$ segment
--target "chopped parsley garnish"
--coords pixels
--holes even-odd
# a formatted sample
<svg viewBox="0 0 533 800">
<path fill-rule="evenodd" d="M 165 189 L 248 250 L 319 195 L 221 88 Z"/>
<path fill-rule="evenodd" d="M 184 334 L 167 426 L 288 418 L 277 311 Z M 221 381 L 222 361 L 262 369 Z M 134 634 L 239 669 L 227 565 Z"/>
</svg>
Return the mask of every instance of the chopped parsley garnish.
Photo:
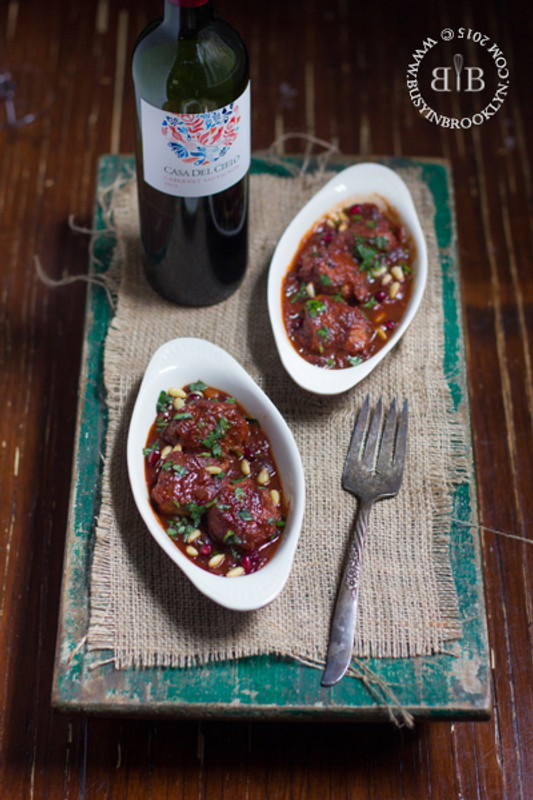
<svg viewBox="0 0 533 800">
<path fill-rule="evenodd" d="M 157 440 L 149 446 L 144 448 L 143 449 L 143 455 L 145 456 L 149 456 L 155 451 L 159 451 L 160 449 L 160 445 L 159 440 Z"/>
<path fill-rule="evenodd" d="M 376 236 L 368 240 L 370 244 L 376 247 L 381 250 L 390 250 L 390 242 L 388 236 Z"/>
<path fill-rule="evenodd" d="M 311 299 L 306 302 L 306 307 L 310 317 L 315 318 L 320 314 L 324 312 L 326 307 L 324 302 L 319 299 Z"/>
<path fill-rule="evenodd" d="M 359 271 L 369 271 L 373 265 L 376 257 L 378 253 L 375 248 L 366 245 L 362 242 L 358 242 L 355 247 L 354 254 L 360 261 Z"/>
<path fill-rule="evenodd" d="M 187 475 L 189 471 L 182 465 L 176 464 L 169 460 L 166 460 L 162 465 L 161 469 L 167 472 L 173 472 L 179 477 L 183 477 Z"/>
<path fill-rule="evenodd" d="M 190 517 L 184 516 L 177 516 L 172 519 L 169 525 L 166 529 L 167 534 L 173 539 L 177 538 L 178 536 L 182 536 L 185 541 L 186 541 L 190 533 L 198 528 L 201 515 L 191 515 Z"/>
<path fill-rule="evenodd" d="M 377 301 L 375 297 L 371 297 L 367 302 L 363 304 L 364 308 L 371 309 L 377 304 Z"/>
<path fill-rule="evenodd" d="M 244 508 L 238 511 L 238 515 L 242 520 L 247 521 L 253 521 L 254 519 L 253 515 L 250 512 L 247 508 Z"/>
<path fill-rule="evenodd" d="M 203 381 L 199 380 L 197 381 L 189 384 L 188 387 L 191 392 L 199 391 L 203 391 L 207 389 L 208 387 Z"/>
<path fill-rule="evenodd" d="M 307 296 L 306 286 L 307 285 L 302 283 L 299 288 L 290 299 L 290 303 L 293 304 L 298 300 L 303 298 Z M 288 293 L 287 296 L 289 296 Z"/>
<path fill-rule="evenodd" d="M 326 344 L 329 340 L 330 336 L 330 331 L 327 327 L 323 327 L 317 330 L 317 335 L 321 337 L 321 338 Z"/>
<path fill-rule="evenodd" d="M 366 221 L 366 227 L 371 228 L 373 228 L 372 229 L 377 227 L 377 223 L 376 220 L 371 220 L 373 219 Z"/>
<path fill-rule="evenodd" d="M 206 438 L 202 440 L 202 444 L 209 449 L 214 457 L 220 457 L 222 454 L 222 450 L 219 441 L 231 427 L 231 423 L 223 416 L 218 420 L 215 428 Z"/>
<path fill-rule="evenodd" d="M 189 516 L 194 528 L 198 528 L 201 518 L 208 508 L 216 502 L 216 499 L 207 505 L 199 505 L 193 502 L 190 502 L 185 505 L 185 511 Z"/>
<path fill-rule="evenodd" d="M 162 390 L 159 395 L 156 405 L 156 409 L 158 413 L 165 410 L 166 406 L 173 403 L 173 397 L 166 392 L 167 391 Z"/>
<path fill-rule="evenodd" d="M 348 359 L 350 366 L 356 366 L 362 363 L 362 358 L 359 356 L 349 356 Z"/>
<path fill-rule="evenodd" d="M 332 281 L 330 277 L 329 276 L 325 274 L 321 274 L 319 278 L 321 284 L 325 286 L 330 286 L 332 285 Z"/>
<path fill-rule="evenodd" d="M 175 420 L 179 420 L 192 419 L 193 417 L 192 413 L 188 412 L 180 412 L 176 414 L 175 414 L 173 418 Z"/>
<path fill-rule="evenodd" d="M 242 499 L 246 496 L 246 492 L 240 486 L 236 486 L 235 493 L 234 493 L 236 498 L 238 499 Z"/>
</svg>

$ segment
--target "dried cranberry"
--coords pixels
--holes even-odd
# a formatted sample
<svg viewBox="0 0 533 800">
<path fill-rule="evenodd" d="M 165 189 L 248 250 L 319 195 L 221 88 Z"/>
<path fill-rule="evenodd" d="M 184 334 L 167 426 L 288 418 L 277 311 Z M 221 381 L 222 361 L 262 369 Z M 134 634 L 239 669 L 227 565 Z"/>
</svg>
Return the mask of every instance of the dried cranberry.
<svg viewBox="0 0 533 800">
<path fill-rule="evenodd" d="M 375 294 L 375 298 L 377 302 L 382 302 L 386 299 L 387 295 L 387 291 L 381 290 Z"/>
<path fill-rule="evenodd" d="M 303 317 L 299 316 L 298 317 L 294 319 L 291 323 L 292 330 L 295 331 L 299 329 L 303 325 L 304 319 Z"/>
<path fill-rule="evenodd" d="M 386 329 L 391 330 L 395 327 L 395 322 L 390 320 L 385 323 L 385 325 Z"/>
<path fill-rule="evenodd" d="M 250 462 L 251 462 L 255 461 L 256 457 L 256 455 L 252 449 L 248 446 L 245 445 L 243 449 L 243 453 L 245 458 Z"/>
<path fill-rule="evenodd" d="M 259 556 L 258 552 L 254 550 L 244 556 L 239 560 L 244 569 L 247 574 L 254 572 L 258 568 L 259 562 Z"/>
<path fill-rule="evenodd" d="M 199 400 L 201 397 L 201 395 L 197 393 L 193 392 L 189 394 L 187 400 L 190 401 Z"/>
<path fill-rule="evenodd" d="M 210 555 L 213 549 L 211 543 L 207 543 L 202 546 L 202 547 L 200 551 L 201 555 L 206 556 Z"/>
<path fill-rule="evenodd" d="M 160 455 L 160 451 L 156 450 L 153 450 L 150 454 L 149 458 L 148 459 L 148 463 L 150 467 L 154 467 L 157 463 L 159 461 Z"/>
<path fill-rule="evenodd" d="M 347 212 L 351 215 L 360 214 L 362 210 L 362 209 L 361 205 L 356 204 L 351 207 Z"/>
<path fill-rule="evenodd" d="M 326 233 L 322 238 L 322 242 L 323 244 L 327 244 L 331 242 L 333 238 L 333 234 L 331 233 Z"/>
</svg>

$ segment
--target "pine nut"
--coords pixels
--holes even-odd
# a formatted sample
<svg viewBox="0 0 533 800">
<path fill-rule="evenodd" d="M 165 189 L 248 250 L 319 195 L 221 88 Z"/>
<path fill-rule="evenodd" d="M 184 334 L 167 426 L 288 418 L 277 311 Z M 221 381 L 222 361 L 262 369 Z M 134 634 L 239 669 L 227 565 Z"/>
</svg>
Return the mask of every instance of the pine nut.
<svg viewBox="0 0 533 800">
<path fill-rule="evenodd" d="M 194 557 L 198 556 L 198 552 L 195 547 L 188 545 L 185 549 L 186 554 L 192 557 Z"/>
<path fill-rule="evenodd" d="M 403 270 L 400 266 L 395 266 L 391 268 L 391 272 L 393 276 L 397 281 L 402 282 L 405 278 Z"/>
<path fill-rule="evenodd" d="M 310 281 L 306 286 L 306 291 L 307 295 L 311 298 L 315 298 L 316 294 L 314 284 Z"/>
<path fill-rule="evenodd" d="M 383 340 L 387 340 L 387 336 L 384 330 L 380 327 L 378 327 L 377 330 L 377 335 Z"/>
<path fill-rule="evenodd" d="M 226 573 L 226 577 L 237 577 L 242 575 L 245 571 L 243 567 L 242 566 L 238 566 L 231 569 Z"/>
<path fill-rule="evenodd" d="M 334 219 L 335 218 L 329 217 L 326 220 L 326 225 L 329 227 L 334 228 L 336 227 L 336 223 Z"/>
<path fill-rule="evenodd" d="M 190 544 L 201 536 L 201 532 L 199 529 L 195 529 L 189 533 L 187 539 L 187 543 Z"/>
<path fill-rule="evenodd" d="M 347 214 L 342 210 L 338 212 L 338 217 L 341 221 L 346 222 L 344 221 L 349 221 L 349 218 Z"/>
<path fill-rule="evenodd" d="M 400 283 L 396 281 L 391 284 L 389 291 L 389 296 L 392 300 L 397 295 L 400 289 Z"/>
<path fill-rule="evenodd" d="M 180 397 L 176 397 L 173 402 L 173 408 L 178 411 L 184 407 L 185 403 L 184 399 Z"/>
<path fill-rule="evenodd" d="M 338 230 L 342 233 L 343 232 L 347 230 L 349 226 L 348 222 L 343 221 L 340 225 Z"/>
<path fill-rule="evenodd" d="M 250 465 L 247 459 L 243 459 L 241 462 L 241 472 L 246 476 L 250 475 L 251 470 Z"/>
<path fill-rule="evenodd" d="M 178 443 L 172 448 L 172 452 L 181 452 L 182 450 L 182 445 Z"/>
<path fill-rule="evenodd" d="M 166 446 L 165 446 L 161 452 L 161 456 L 162 458 L 166 458 L 172 451 L 172 446 L 168 445 Z"/>
<path fill-rule="evenodd" d="M 223 472 L 222 468 L 218 466 L 214 465 L 210 465 L 206 467 L 206 470 L 209 474 L 213 475 L 217 475 Z"/>
<path fill-rule="evenodd" d="M 274 489 L 270 491 L 270 496 L 274 504 L 277 505 L 280 503 L 280 493 L 275 489 Z"/>
<path fill-rule="evenodd" d="M 256 480 L 259 485 L 265 485 L 269 483 L 270 481 L 270 476 L 268 471 L 266 467 L 261 470 L 257 476 Z"/>
<path fill-rule="evenodd" d="M 379 267 L 375 267 L 371 269 L 371 273 L 373 277 L 378 277 L 382 276 L 386 271 L 387 273 L 387 267 L 383 265 Z"/>
<path fill-rule="evenodd" d="M 180 398 L 184 399 L 187 395 L 185 391 L 182 389 L 178 387 L 170 387 L 167 392 L 171 397 L 176 398 Z"/>
<path fill-rule="evenodd" d="M 392 280 L 392 276 L 391 274 L 387 272 L 384 276 L 381 281 L 381 284 L 384 286 L 389 284 Z"/>
<path fill-rule="evenodd" d="M 208 560 L 208 565 L 210 568 L 214 568 L 220 565 L 226 556 L 222 553 L 218 553 L 211 557 L 209 561 Z"/>
</svg>

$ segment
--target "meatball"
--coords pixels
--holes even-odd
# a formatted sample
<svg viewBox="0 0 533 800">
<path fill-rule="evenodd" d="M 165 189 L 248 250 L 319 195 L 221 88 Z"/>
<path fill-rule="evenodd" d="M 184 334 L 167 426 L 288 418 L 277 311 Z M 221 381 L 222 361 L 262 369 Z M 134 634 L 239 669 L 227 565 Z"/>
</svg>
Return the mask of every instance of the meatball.
<svg viewBox="0 0 533 800">
<path fill-rule="evenodd" d="M 279 534 L 279 529 L 276 524 L 281 518 L 281 508 L 275 505 L 268 490 L 258 489 L 253 480 L 247 479 L 235 485 L 226 481 L 217 497 L 217 502 L 209 508 L 207 518 L 208 529 L 213 537 L 221 543 L 234 545 L 237 550 L 247 552 L 257 549 Z"/>
<path fill-rule="evenodd" d="M 211 474 L 206 468 L 223 469 L 225 462 L 192 454 L 188 454 L 178 451 L 173 451 L 163 460 L 156 482 L 151 491 L 151 498 L 157 505 L 160 513 L 176 515 L 187 513 L 187 506 L 192 503 L 203 507 L 214 499 L 221 486 L 221 480 L 216 476 L 224 473 Z"/>
<path fill-rule="evenodd" d="M 349 355 L 358 355 L 369 345 L 375 333 L 373 326 L 359 309 L 325 296 L 320 296 L 314 300 L 306 303 L 302 331 L 308 343 L 309 351 L 314 354 L 324 354 L 329 349 L 341 349 Z"/>
<path fill-rule="evenodd" d="M 248 427 L 246 419 L 237 406 L 232 403 L 214 401 L 200 397 L 189 402 L 176 414 L 174 419 L 162 430 L 162 437 L 173 446 L 178 443 L 188 450 L 211 451 L 213 455 L 220 456 L 223 452 L 227 452 L 232 448 L 240 448 L 248 436 Z"/>
<path fill-rule="evenodd" d="M 372 246 L 378 245 L 378 250 L 388 252 L 398 246 L 398 239 L 388 220 L 379 213 L 372 221 L 373 227 L 369 229 L 367 220 L 358 223 L 351 228 L 351 241 L 357 240 L 358 236 L 366 240 Z"/>
<path fill-rule="evenodd" d="M 370 298 L 371 292 L 370 282 L 366 271 L 360 271 L 359 266 L 353 255 L 353 236 L 351 249 L 342 242 L 328 247 L 326 251 L 313 249 L 305 251 L 298 272 L 299 279 L 306 283 L 313 282 L 315 290 L 328 295 L 341 295 L 344 300 L 356 300 L 360 302 L 365 302 Z"/>
</svg>

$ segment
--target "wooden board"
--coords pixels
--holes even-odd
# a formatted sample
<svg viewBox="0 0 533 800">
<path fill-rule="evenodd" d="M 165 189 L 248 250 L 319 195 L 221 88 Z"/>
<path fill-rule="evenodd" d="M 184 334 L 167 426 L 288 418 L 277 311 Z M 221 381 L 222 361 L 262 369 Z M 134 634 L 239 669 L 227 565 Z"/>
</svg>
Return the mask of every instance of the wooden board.
<svg viewBox="0 0 533 800">
<path fill-rule="evenodd" d="M 89 620 L 90 565 L 95 521 L 98 511 L 106 419 L 102 380 L 104 342 L 112 314 L 105 290 L 92 284 L 88 290 L 80 382 L 75 453 L 54 674 L 52 703 L 58 710 L 191 717 L 231 717 L 374 720 L 388 718 L 395 701 L 381 691 L 380 685 L 347 678 L 328 690 L 320 686 L 321 673 L 314 668 L 268 655 L 184 669 L 162 668 L 114 670 L 111 652 L 87 652 L 85 638 Z M 363 667 L 392 688 L 397 703 L 415 717 L 468 719 L 485 718 L 490 715 L 490 669 L 474 485 L 461 485 L 456 489 L 450 530 L 452 567 L 458 595 L 464 636 L 459 641 L 450 643 L 448 653 L 407 659 L 365 659 Z M 470 429 L 453 199 L 450 188 L 449 170 L 445 162 L 433 159 L 378 159 L 392 168 L 418 166 L 437 206 L 435 222 L 443 275 L 446 345 L 444 366 L 456 408 L 461 412 L 470 443 Z M 101 209 L 95 204 L 95 228 L 103 233 L 96 237 L 90 268 L 91 274 L 105 273 L 111 261 L 114 239 L 105 232 Z M 97 190 L 107 187 L 119 176 L 132 174 L 132 156 L 105 156 L 100 159 L 97 177 Z M 289 175 L 283 163 L 274 167 L 258 157 L 253 160 L 252 171 Z M 344 159 L 331 166 L 340 169 L 348 164 Z"/>
</svg>

